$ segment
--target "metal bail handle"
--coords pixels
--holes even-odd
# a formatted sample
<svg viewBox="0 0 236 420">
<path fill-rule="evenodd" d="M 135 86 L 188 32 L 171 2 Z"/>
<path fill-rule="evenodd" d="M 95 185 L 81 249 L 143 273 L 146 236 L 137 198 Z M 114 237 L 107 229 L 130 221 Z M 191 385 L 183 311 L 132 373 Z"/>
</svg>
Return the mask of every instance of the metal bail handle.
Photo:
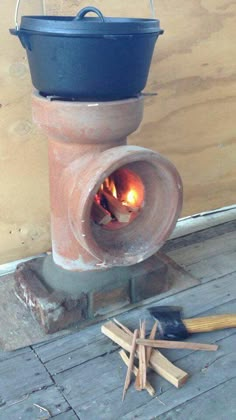
<svg viewBox="0 0 236 420">
<path fill-rule="evenodd" d="M 18 32 L 19 27 L 18 22 L 19 9 L 21 1 L 22 0 L 17 0 L 16 5 L 14 19 L 15 23 L 15 27 Z M 43 14 L 44 16 L 46 13 L 45 0 L 41 0 L 41 2 Z"/>
<path fill-rule="evenodd" d="M 152 18 L 155 19 L 156 17 L 155 9 L 154 0 L 149 0 L 150 7 L 151 13 Z"/>
<path fill-rule="evenodd" d="M 96 14 L 97 14 L 98 18 L 99 16 L 101 20 L 103 22 L 105 22 L 104 16 L 103 16 L 102 12 L 98 9 L 94 7 L 90 6 L 89 6 L 80 10 L 74 19 L 75 20 L 79 20 L 84 18 L 87 13 L 92 12 Z"/>
</svg>

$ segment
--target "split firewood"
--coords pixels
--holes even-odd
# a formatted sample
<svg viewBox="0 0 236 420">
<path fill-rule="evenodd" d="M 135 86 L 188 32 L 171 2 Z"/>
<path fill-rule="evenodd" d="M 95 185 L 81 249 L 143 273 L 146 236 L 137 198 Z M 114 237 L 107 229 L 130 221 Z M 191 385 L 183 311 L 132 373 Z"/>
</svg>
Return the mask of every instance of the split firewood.
<svg viewBox="0 0 236 420">
<path fill-rule="evenodd" d="M 148 346 L 154 348 L 178 349 L 202 350 L 207 351 L 215 351 L 218 349 L 218 345 L 204 344 L 202 343 L 184 342 L 160 340 L 140 339 L 142 338 L 138 339 L 137 340 L 137 344 L 140 345 Z"/>
<path fill-rule="evenodd" d="M 105 225 L 111 222 L 112 220 L 111 214 L 102 206 L 95 201 L 93 202 L 91 214 L 93 220 L 100 225 Z"/>
<path fill-rule="evenodd" d="M 112 320 L 125 332 L 130 336 L 133 336 L 133 334 L 131 330 L 130 330 L 123 324 L 119 321 L 115 319 Z M 138 367 L 137 371 L 135 383 L 135 386 L 136 390 L 140 391 L 142 390 L 141 385 L 140 374 L 140 370 Z M 139 347 L 141 346 L 138 346 L 137 348 L 137 352 L 139 355 Z M 146 364 L 146 368 L 148 365 L 149 364 Z M 155 337 L 156 336 L 152 337 L 155 338 Z"/>
<path fill-rule="evenodd" d="M 141 380 L 140 376 L 141 376 L 140 370 L 138 370 L 138 372 L 135 383 L 135 388 L 140 391 L 142 389 L 141 384 Z M 146 370 L 149 364 L 151 353 L 153 349 L 152 347 L 147 347 L 146 350 Z M 156 335 L 157 327 L 158 323 L 157 320 L 154 324 L 150 334 L 149 339 L 154 339 Z M 140 349 L 140 346 L 138 346 L 138 349 Z M 141 339 L 141 336 L 140 337 Z"/>
<path fill-rule="evenodd" d="M 128 210 L 129 212 L 133 212 L 137 213 L 139 211 L 140 207 L 135 207 L 125 203 L 123 203 L 123 207 L 124 205 Z"/>
<path fill-rule="evenodd" d="M 141 391 L 140 376 L 140 369 L 134 366 L 135 374 L 136 378 L 135 383 L 135 389 Z M 133 337 L 133 335 L 132 331 L 119 321 L 117 319 L 113 318 L 113 321 L 125 332 L 130 336 Z M 124 351 L 122 350 L 121 349 L 120 354 L 121 356 L 124 362 L 126 361 L 124 359 L 126 355 L 128 360 L 129 360 Z M 139 355 L 139 345 L 137 348 L 137 352 Z M 155 391 L 154 392 L 155 394 Z"/>
<path fill-rule="evenodd" d="M 139 331 L 136 329 L 134 332 L 131 346 L 130 350 L 130 354 L 128 367 L 125 382 L 123 392 L 122 401 L 124 400 L 125 396 L 125 395 L 130 384 L 131 378 L 131 374 L 133 370 L 134 360 L 136 348 L 136 342 L 138 335 Z"/>
<path fill-rule="evenodd" d="M 115 323 L 116 324 L 123 330 L 128 334 L 131 336 L 133 336 L 133 332 L 123 324 L 119 321 L 117 319 L 113 318 L 113 320 Z"/>
<path fill-rule="evenodd" d="M 131 215 L 131 214 L 125 206 L 117 199 L 109 193 L 105 191 L 102 191 L 103 196 L 105 197 L 108 203 L 109 210 L 120 223 L 127 223 L 130 221 Z"/>
<path fill-rule="evenodd" d="M 140 375 L 141 389 L 144 389 L 146 385 L 146 373 L 147 369 L 146 362 L 146 350 L 144 346 L 140 345 L 139 348 L 139 363 Z M 145 339 L 145 335 L 146 327 L 145 321 L 144 320 L 141 324 L 140 322 L 140 338 Z"/>
<path fill-rule="evenodd" d="M 158 323 L 158 320 L 157 322 L 156 320 L 152 328 L 151 332 L 149 336 L 150 341 L 151 340 L 155 339 Z M 150 359 L 153 348 L 151 347 L 147 347 L 146 352 L 146 360 L 147 366 L 148 366 Z"/>
<path fill-rule="evenodd" d="M 148 367 L 150 360 L 151 355 L 153 348 L 151 347 L 147 347 L 146 350 L 146 367 Z M 156 335 L 157 327 L 158 324 L 157 320 L 154 324 L 150 334 L 149 339 L 154 339 Z M 138 374 L 135 383 L 135 387 L 137 390 L 141 390 L 140 377 L 140 371 L 138 371 Z M 139 346 L 138 347 L 139 349 Z"/>
<path fill-rule="evenodd" d="M 138 368 L 137 373 L 136 379 L 135 382 L 135 388 L 137 391 L 141 391 L 142 390 L 141 385 L 141 377 L 140 368 Z M 139 349 L 139 346 L 138 347 Z"/>
<path fill-rule="evenodd" d="M 129 357 L 126 354 L 124 350 L 120 350 L 119 353 L 122 359 L 126 365 L 127 367 L 128 365 L 129 361 Z M 146 382 L 146 386 L 145 388 L 150 395 L 153 396 L 155 395 L 155 390 L 152 386 L 147 380 Z M 133 372 L 136 377 L 137 377 L 138 371 L 138 369 L 134 364 L 133 368 Z"/>
<path fill-rule="evenodd" d="M 139 345 L 138 347 L 139 365 L 138 373 L 136 378 L 135 385 L 136 390 L 140 390 L 145 389 L 146 385 L 146 373 L 147 369 L 146 360 L 146 350 L 144 346 L 143 345 Z M 139 334 L 141 339 L 145 338 L 145 321 L 141 322 L 140 320 L 140 334 Z"/>
<path fill-rule="evenodd" d="M 184 371 L 174 365 L 165 357 L 157 350 L 153 349 L 151 355 L 149 364 L 152 369 L 161 376 L 168 381 L 178 388 L 185 383 L 188 378 L 188 374 Z M 101 326 L 101 332 L 125 350 L 129 352 L 131 351 L 132 341 L 132 336 L 125 332 L 111 321 Z"/>
</svg>

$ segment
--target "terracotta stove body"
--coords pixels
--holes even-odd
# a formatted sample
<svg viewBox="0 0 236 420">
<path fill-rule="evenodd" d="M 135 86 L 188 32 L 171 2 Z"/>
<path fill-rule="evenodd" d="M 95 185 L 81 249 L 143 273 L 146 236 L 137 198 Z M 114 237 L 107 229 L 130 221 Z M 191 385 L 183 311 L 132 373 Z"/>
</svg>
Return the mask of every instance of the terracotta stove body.
<svg viewBox="0 0 236 420">
<path fill-rule="evenodd" d="M 174 228 L 182 206 L 182 184 L 178 172 L 170 162 L 158 153 L 141 147 L 127 145 L 127 136 L 136 130 L 140 124 L 143 116 L 143 96 L 121 101 L 93 103 L 55 100 L 52 101 L 35 93 L 33 97 L 33 119 L 47 135 L 49 140 L 50 188 L 51 200 L 51 223 L 53 258 L 55 263 L 66 270 L 77 271 L 105 270 L 112 267 L 133 265 L 146 259 L 155 253 L 164 243 Z M 121 168 L 137 175 L 144 185 L 144 203 L 136 219 L 118 229 L 108 229 L 95 223 L 92 219 L 91 214 L 94 198 L 101 185 L 108 176 Z"/>
<path fill-rule="evenodd" d="M 51 211 L 52 256 L 34 260 L 20 265 L 15 274 L 16 283 L 15 290 L 18 297 L 25 302 L 46 332 L 51 333 L 67 327 L 76 322 L 97 317 L 153 296 L 168 289 L 170 285 L 167 273 L 168 261 L 155 254 L 162 246 L 174 228 L 182 207 L 182 183 L 179 175 L 172 163 L 156 152 L 140 147 L 127 145 L 127 136 L 139 128 L 143 115 L 143 96 L 120 101 L 106 102 L 82 102 L 58 100 L 51 100 L 35 92 L 33 96 L 33 119 L 48 137 L 49 151 Z M 97 223 L 93 216 L 95 199 L 105 182 L 115 174 L 122 183 L 135 194 L 138 211 L 133 211 L 129 221 L 112 220 L 106 225 Z"/>
</svg>

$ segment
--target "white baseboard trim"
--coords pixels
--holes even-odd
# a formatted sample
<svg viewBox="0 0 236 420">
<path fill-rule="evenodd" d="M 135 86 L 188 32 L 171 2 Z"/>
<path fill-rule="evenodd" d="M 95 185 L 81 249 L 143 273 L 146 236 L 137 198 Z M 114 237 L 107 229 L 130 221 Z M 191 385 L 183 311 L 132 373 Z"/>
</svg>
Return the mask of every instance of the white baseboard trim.
<svg viewBox="0 0 236 420">
<path fill-rule="evenodd" d="M 222 208 L 213 211 L 205 212 L 184 218 L 178 221 L 175 229 L 170 238 L 170 239 L 174 239 L 180 237 L 215 226 L 234 220 L 236 220 L 236 205 Z"/>
</svg>

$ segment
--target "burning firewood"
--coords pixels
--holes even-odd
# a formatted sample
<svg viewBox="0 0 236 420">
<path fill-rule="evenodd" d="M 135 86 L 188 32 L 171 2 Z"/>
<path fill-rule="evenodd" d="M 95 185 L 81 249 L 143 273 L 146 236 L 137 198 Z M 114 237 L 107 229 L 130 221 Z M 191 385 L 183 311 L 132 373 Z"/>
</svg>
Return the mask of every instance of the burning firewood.
<svg viewBox="0 0 236 420">
<path fill-rule="evenodd" d="M 136 213 L 141 209 L 138 207 L 132 207 L 131 205 L 123 204 L 123 206 L 125 206 L 129 212 L 133 212 Z"/>
<path fill-rule="evenodd" d="M 137 213 L 144 205 L 144 188 L 140 180 L 130 171 L 123 169 L 117 171 L 105 178 L 94 198 L 94 201 L 111 215 L 112 221 L 127 224 L 137 216 L 133 213 Z M 105 218 L 105 223 L 104 222 L 103 217 L 99 208 L 94 209 L 95 217 L 92 218 L 99 224 L 108 224 L 107 223 L 108 218 Z M 99 222 L 101 218 L 102 222 Z"/>
<path fill-rule="evenodd" d="M 131 214 L 125 206 L 116 198 L 111 194 L 106 191 L 102 191 L 102 194 L 106 199 L 107 200 L 109 209 L 112 215 L 121 223 L 129 223 L 131 216 Z"/>
<path fill-rule="evenodd" d="M 100 225 L 106 225 L 112 221 L 112 218 L 110 213 L 102 206 L 95 201 L 94 202 L 92 208 L 92 210 L 91 215 L 94 221 Z"/>
</svg>

